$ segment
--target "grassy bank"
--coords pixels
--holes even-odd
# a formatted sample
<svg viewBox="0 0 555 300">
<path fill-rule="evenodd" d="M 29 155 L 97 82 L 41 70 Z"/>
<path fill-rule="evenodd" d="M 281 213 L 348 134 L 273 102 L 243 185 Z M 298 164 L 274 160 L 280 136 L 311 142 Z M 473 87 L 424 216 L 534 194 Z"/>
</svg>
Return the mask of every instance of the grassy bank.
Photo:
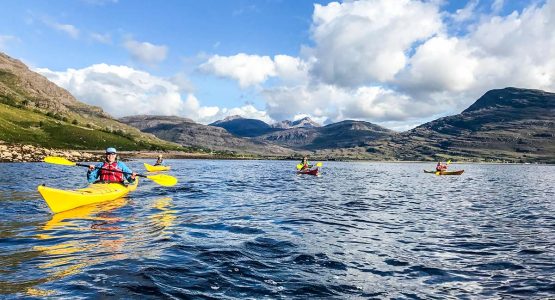
<svg viewBox="0 0 555 300">
<path fill-rule="evenodd" d="M 43 147 L 62 149 L 100 149 L 111 146 L 124 150 L 167 150 L 188 151 L 192 150 L 169 142 L 147 140 L 143 139 L 137 134 L 120 130 L 110 132 L 104 129 L 92 128 L 85 126 L 74 120 L 60 119 L 54 116 L 48 115 L 32 110 L 12 106 L 0 103 L 0 139 L 8 143 L 19 144 L 30 144 Z"/>
</svg>

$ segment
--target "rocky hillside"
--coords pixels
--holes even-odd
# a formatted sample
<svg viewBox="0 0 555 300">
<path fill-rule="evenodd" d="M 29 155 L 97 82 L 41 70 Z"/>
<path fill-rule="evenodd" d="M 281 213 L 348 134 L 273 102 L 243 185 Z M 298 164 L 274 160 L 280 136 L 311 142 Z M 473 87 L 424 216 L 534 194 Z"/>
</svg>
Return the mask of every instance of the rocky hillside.
<svg viewBox="0 0 555 300">
<path fill-rule="evenodd" d="M 315 122 L 310 118 L 306 117 L 301 119 L 294 121 L 287 120 L 279 122 L 276 123 L 271 125 L 274 128 L 286 129 L 297 128 L 314 128 L 321 127 L 321 125 Z"/>
<path fill-rule="evenodd" d="M 184 149 L 179 145 L 158 139 L 152 135 L 143 133 L 133 127 L 123 124 L 112 118 L 100 108 L 80 102 L 64 89 L 59 87 L 41 75 L 32 71 L 23 63 L 0 52 L 0 140 L 10 144 L 28 144 L 53 148 L 78 149 L 100 149 L 110 145 L 118 147 L 123 150 L 150 149 Z"/>
<path fill-rule="evenodd" d="M 471 106 L 460 114 L 441 118 L 421 125 L 416 128 L 384 141 L 377 141 L 369 144 L 368 151 L 394 157 L 398 159 L 419 160 L 435 159 L 442 157 L 474 158 L 478 160 L 522 162 L 555 162 L 555 94 L 537 90 L 513 88 L 490 90 L 480 98 Z"/>
<path fill-rule="evenodd" d="M 219 151 L 225 151 L 263 155 L 290 155 L 292 151 L 282 147 L 265 142 L 242 138 L 233 135 L 224 129 L 216 126 L 209 126 L 196 123 L 188 119 L 171 116 L 141 116 L 132 116 L 119 119 L 122 122 L 140 129 L 145 132 L 151 133 L 162 139 L 175 142 L 184 146 L 204 148 Z"/>
<path fill-rule="evenodd" d="M 322 127 L 306 128 L 296 128 L 275 132 L 257 137 L 257 139 L 271 142 L 295 149 L 312 150 L 344 148 L 363 146 L 370 141 L 386 138 L 397 134 L 393 131 L 385 128 L 368 122 L 347 120 L 341 122 L 330 124 Z"/>
<path fill-rule="evenodd" d="M 54 114 L 69 114 L 73 112 L 80 114 L 84 117 L 96 116 L 102 118 L 109 118 L 109 116 L 103 112 L 101 108 L 85 104 L 76 100 L 69 92 L 53 83 L 43 76 L 28 69 L 28 67 L 20 61 L 12 58 L 0 52 L 0 102 L 13 106 L 18 105 L 42 110 L 50 112 Z"/>
</svg>

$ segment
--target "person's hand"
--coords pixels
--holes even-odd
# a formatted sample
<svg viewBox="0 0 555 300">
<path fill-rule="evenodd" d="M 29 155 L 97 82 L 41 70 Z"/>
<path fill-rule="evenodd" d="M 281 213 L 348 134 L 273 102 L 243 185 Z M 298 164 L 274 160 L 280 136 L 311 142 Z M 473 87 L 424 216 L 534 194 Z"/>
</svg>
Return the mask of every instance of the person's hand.
<svg viewBox="0 0 555 300">
<path fill-rule="evenodd" d="M 90 171 L 94 170 L 95 168 L 95 166 L 93 165 L 89 165 L 89 167 L 88 167 Z"/>
<path fill-rule="evenodd" d="M 135 180 L 137 173 L 133 172 L 132 171 L 131 179 Z"/>
</svg>

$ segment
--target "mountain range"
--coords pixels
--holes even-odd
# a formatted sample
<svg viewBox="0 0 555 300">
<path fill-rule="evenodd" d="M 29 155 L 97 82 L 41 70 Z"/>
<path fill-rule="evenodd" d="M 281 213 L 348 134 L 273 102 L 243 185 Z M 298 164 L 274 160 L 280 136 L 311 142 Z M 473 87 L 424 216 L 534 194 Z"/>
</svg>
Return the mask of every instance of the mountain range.
<svg viewBox="0 0 555 300">
<path fill-rule="evenodd" d="M 543 91 L 510 87 L 488 91 L 468 108 L 459 114 L 438 119 L 421 125 L 411 130 L 399 133 L 369 122 L 348 120 L 322 126 L 307 118 L 295 122 L 284 121 L 271 125 L 259 120 L 242 118 L 238 116 L 229 117 L 206 126 L 189 121 L 176 126 L 166 124 L 161 131 L 160 126 L 138 126 L 141 130 L 184 145 L 205 145 L 209 148 L 216 145 L 208 145 L 209 137 L 218 132 L 220 146 L 232 150 L 238 142 L 228 143 L 232 137 L 243 140 L 241 151 L 254 152 L 251 143 L 258 143 L 256 153 L 281 154 L 298 152 L 311 153 L 320 157 L 332 159 L 424 160 L 438 160 L 450 158 L 481 161 L 540 162 L 555 162 L 555 94 Z M 120 121 L 134 126 L 133 117 L 128 117 Z M 280 146 L 279 151 L 264 149 L 271 145 Z M 163 117 L 149 116 L 149 118 L 162 120 Z M 202 133 L 207 136 L 199 140 L 198 136 Z M 226 129 L 220 132 L 215 128 Z"/>
<path fill-rule="evenodd" d="M 546 91 L 508 87 L 488 91 L 460 114 L 440 118 L 404 132 L 396 132 L 369 122 L 348 120 L 322 126 L 309 118 L 292 121 L 286 120 L 271 125 L 262 121 L 234 116 L 207 125 L 199 124 L 189 119 L 173 116 L 130 116 L 117 120 L 98 107 L 85 104 L 77 100 L 67 91 L 27 68 L 23 63 L 0 52 L 0 143 L 24 143 L 55 148 L 88 149 L 100 149 L 107 146 L 115 146 L 123 150 L 149 150 L 153 149 L 191 151 L 198 149 L 279 157 L 290 157 L 302 154 L 310 154 L 325 159 L 429 160 L 444 160 L 448 158 L 480 161 L 545 162 L 555 163 L 555 94 Z"/>
</svg>

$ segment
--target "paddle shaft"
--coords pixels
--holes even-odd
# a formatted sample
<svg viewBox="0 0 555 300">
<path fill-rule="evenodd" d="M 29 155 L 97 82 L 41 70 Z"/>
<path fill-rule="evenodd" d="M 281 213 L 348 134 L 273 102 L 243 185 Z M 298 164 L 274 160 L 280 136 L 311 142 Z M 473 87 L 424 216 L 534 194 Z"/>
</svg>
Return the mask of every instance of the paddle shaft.
<svg viewBox="0 0 555 300">
<path fill-rule="evenodd" d="M 99 167 L 101 168 L 95 167 L 95 169 L 103 170 L 113 172 L 120 173 L 128 175 L 132 175 L 132 173 L 122 171 L 118 170 L 107 169 L 105 168 Z M 87 167 L 88 169 L 89 165 L 86 164 L 76 163 L 77 166 Z M 136 174 L 136 176 L 142 177 L 145 178 L 149 178 L 145 175 L 139 174 Z"/>
</svg>

